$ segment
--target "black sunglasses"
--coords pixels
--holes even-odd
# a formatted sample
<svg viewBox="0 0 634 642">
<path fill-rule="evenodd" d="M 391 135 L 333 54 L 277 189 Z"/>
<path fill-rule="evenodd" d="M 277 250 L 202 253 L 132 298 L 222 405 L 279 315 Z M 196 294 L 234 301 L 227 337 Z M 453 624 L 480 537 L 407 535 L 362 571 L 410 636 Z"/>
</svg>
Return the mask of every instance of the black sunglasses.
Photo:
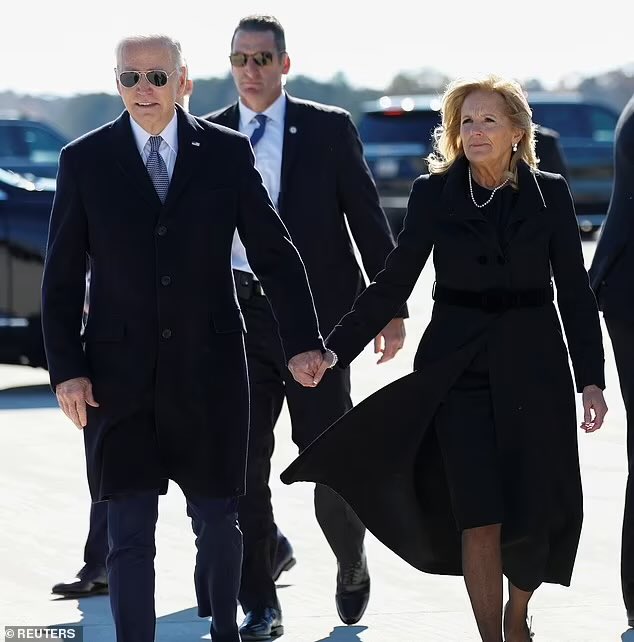
<svg viewBox="0 0 634 642">
<path fill-rule="evenodd" d="M 118 77 L 120 84 L 127 88 L 131 88 L 137 85 L 143 76 L 152 85 L 156 87 L 162 87 L 166 85 L 170 76 L 178 69 L 174 69 L 170 74 L 163 70 L 151 70 L 146 72 L 138 71 L 125 71 L 120 73 Z"/>
<path fill-rule="evenodd" d="M 251 57 L 257 66 L 266 66 L 272 63 L 273 59 L 273 53 L 269 51 L 264 51 L 260 52 L 257 52 L 253 54 L 237 53 L 233 53 L 229 55 L 229 58 L 232 66 L 237 67 L 243 67 L 247 65 L 249 57 L 250 59 Z M 280 52 L 281 54 L 286 52 Z"/>
</svg>

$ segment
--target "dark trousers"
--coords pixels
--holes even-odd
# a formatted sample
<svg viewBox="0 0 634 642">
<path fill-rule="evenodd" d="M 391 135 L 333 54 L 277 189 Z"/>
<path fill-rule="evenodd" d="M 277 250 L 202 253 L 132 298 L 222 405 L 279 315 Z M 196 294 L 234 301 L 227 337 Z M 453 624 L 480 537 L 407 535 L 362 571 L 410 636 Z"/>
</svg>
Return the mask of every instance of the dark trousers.
<svg viewBox="0 0 634 642">
<path fill-rule="evenodd" d="M 91 505 L 89 524 L 89 530 L 84 549 L 84 561 L 85 565 L 91 568 L 105 568 L 108 549 L 107 516 L 107 502 L 98 502 Z"/>
<path fill-rule="evenodd" d="M 254 294 L 247 299 L 242 298 L 240 302 L 247 326 L 246 345 L 250 387 L 250 430 L 247 475 L 247 494 L 239 500 L 239 521 L 244 537 L 244 555 L 240 595 L 240 603 L 245 611 L 268 606 L 279 608 L 271 567 L 277 541 L 269 484 L 271 466 L 270 462 L 274 447 L 274 428 L 286 399 L 292 425 L 292 438 L 301 451 L 332 423 L 351 408 L 349 369 L 328 371 L 316 389 L 305 388 L 295 382 L 287 368 L 275 320 L 268 302 L 264 296 Z M 326 486 L 317 485 L 315 489 L 315 510 L 317 519 L 337 559 L 343 563 L 356 562 L 362 555 L 365 528 L 350 507 L 336 494 Z"/>
<path fill-rule="evenodd" d="M 628 475 L 626 489 L 622 537 L 621 562 L 621 574 L 623 595 L 628 614 L 634 615 L 634 320 L 604 317 L 615 356 L 621 391 L 626 412 L 627 432 Z"/>
<path fill-rule="evenodd" d="M 155 555 L 155 528 L 158 515 L 158 492 L 152 491 L 114 497 L 107 502 L 109 547 L 107 561 L 110 601 L 115 626 L 117 642 L 153 642 L 155 631 L 154 589 L 155 585 L 154 559 Z M 242 549 L 242 539 L 237 523 L 237 498 L 215 499 L 187 496 L 187 514 L 191 517 L 195 534 L 197 551 L 194 579 L 200 617 L 211 617 L 211 641 L 216 642 L 240 642 L 236 619 Z"/>
</svg>

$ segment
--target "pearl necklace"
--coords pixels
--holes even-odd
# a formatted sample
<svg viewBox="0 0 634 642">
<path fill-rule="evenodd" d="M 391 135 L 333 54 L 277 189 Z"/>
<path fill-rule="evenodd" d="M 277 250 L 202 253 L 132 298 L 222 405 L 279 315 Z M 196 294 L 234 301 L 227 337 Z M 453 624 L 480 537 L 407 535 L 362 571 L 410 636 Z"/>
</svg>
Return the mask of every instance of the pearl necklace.
<svg viewBox="0 0 634 642">
<path fill-rule="evenodd" d="M 474 197 L 472 180 L 472 176 L 470 167 L 469 166 L 468 171 L 469 187 L 470 191 L 471 199 L 474 205 L 478 208 L 483 208 L 489 204 L 492 200 L 495 194 L 499 189 L 503 187 L 508 183 L 509 179 L 508 177 L 499 185 L 493 189 L 491 194 L 489 198 L 484 203 L 480 204 L 477 203 Z"/>
</svg>

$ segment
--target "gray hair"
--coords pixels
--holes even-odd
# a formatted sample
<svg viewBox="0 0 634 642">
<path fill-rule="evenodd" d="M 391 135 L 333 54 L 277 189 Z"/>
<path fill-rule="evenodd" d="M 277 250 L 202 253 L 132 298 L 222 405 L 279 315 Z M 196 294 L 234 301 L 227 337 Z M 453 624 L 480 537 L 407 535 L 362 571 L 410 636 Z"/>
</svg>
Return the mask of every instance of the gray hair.
<svg viewBox="0 0 634 642">
<path fill-rule="evenodd" d="M 117 43 L 115 50 L 116 63 L 118 69 L 123 51 L 129 45 L 138 45 L 142 46 L 153 45 L 158 45 L 164 47 L 169 50 L 175 67 L 179 69 L 186 66 L 180 42 L 169 36 L 160 34 L 153 34 L 149 35 L 143 35 L 129 36 L 122 39 Z"/>
</svg>

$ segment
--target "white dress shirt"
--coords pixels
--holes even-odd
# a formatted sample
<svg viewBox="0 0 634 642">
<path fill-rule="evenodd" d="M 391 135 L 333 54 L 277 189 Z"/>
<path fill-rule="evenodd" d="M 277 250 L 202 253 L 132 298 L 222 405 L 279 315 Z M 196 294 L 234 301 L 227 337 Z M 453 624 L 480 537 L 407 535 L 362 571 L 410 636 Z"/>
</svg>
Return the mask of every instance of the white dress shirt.
<svg viewBox="0 0 634 642">
<path fill-rule="evenodd" d="M 265 186 L 273 203 L 277 207 L 280 192 L 284 129 L 286 105 L 286 95 L 282 92 L 280 96 L 262 113 L 268 117 L 266 128 L 262 137 L 254 148 L 255 156 L 255 165 L 261 175 Z M 232 250 L 232 267 L 236 269 L 252 273 L 254 273 L 248 263 L 245 249 L 236 230 L 233 241 Z M 240 118 L 239 123 L 239 131 L 250 137 L 258 126 L 255 117 L 258 113 L 250 109 L 240 100 L 239 105 Z"/>
<path fill-rule="evenodd" d="M 166 165 L 170 182 L 172 177 L 175 165 L 178 149 L 177 122 L 177 116 L 175 111 L 173 117 L 163 131 L 159 134 L 163 139 L 160 146 L 159 151 Z M 151 135 L 147 132 L 130 116 L 130 122 L 137 147 L 145 165 L 150 152 L 150 148 L 148 142 Z"/>
</svg>

